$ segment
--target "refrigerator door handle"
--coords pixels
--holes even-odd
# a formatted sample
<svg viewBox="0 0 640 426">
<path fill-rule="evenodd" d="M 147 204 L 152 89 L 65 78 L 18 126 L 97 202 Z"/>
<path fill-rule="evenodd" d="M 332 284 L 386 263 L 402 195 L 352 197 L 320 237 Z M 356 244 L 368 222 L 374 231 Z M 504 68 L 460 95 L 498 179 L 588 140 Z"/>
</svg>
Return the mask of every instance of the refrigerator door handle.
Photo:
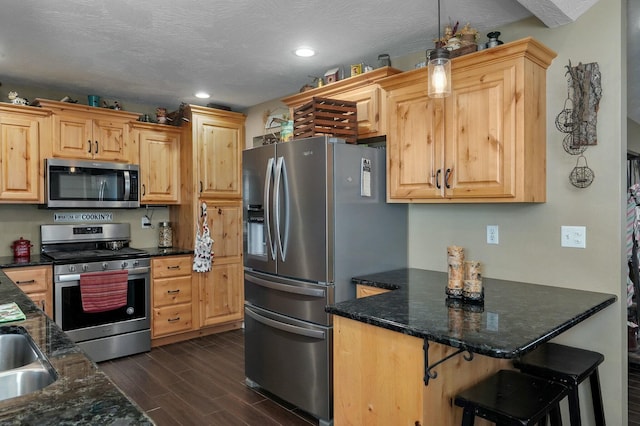
<svg viewBox="0 0 640 426">
<path fill-rule="evenodd" d="M 269 247 L 271 251 L 272 260 L 276 260 L 276 250 L 275 241 L 273 241 L 270 223 L 270 212 L 269 197 L 271 189 L 271 183 L 273 174 L 274 162 L 274 158 L 269 158 L 266 168 L 265 175 L 264 193 L 263 198 L 264 214 L 264 218 L 266 225 L 266 230 L 268 242 Z"/>
<path fill-rule="evenodd" d="M 280 291 L 314 297 L 320 297 L 324 298 L 327 292 L 323 289 L 312 289 L 304 287 L 301 287 L 278 283 L 257 277 L 245 273 L 245 280 L 260 286 Z"/>
<path fill-rule="evenodd" d="M 286 164 L 284 161 L 284 157 L 279 157 L 276 164 L 276 175 L 274 184 L 275 188 L 274 204 L 277 241 L 282 262 L 286 261 L 286 256 L 288 244 L 289 228 L 290 202 L 288 180 L 286 169 Z M 280 198 L 280 184 L 281 180 L 284 192 L 283 196 L 284 202 L 284 210 L 285 214 L 284 221 L 284 233 L 281 233 Z"/>
<path fill-rule="evenodd" d="M 325 332 L 316 330 L 313 330 L 284 323 L 267 318 L 247 308 L 245 309 L 245 313 L 255 320 L 261 323 L 270 327 L 294 334 L 300 335 L 312 338 L 323 340 L 325 339 Z"/>
</svg>

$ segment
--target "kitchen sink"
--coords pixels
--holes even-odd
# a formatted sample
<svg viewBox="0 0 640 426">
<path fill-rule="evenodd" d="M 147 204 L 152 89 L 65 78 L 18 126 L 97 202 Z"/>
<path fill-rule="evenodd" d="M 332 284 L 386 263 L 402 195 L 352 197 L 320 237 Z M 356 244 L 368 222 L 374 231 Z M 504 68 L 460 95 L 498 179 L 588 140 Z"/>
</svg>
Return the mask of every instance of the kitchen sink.
<svg viewBox="0 0 640 426">
<path fill-rule="evenodd" d="M 49 385 L 57 380 L 57 373 L 46 357 L 40 350 L 29 334 L 27 330 L 22 327 L 14 326 L 1 326 L 0 331 L 0 400 L 3 400 L 20 396 L 39 390 Z"/>
<path fill-rule="evenodd" d="M 38 354 L 32 345 L 32 342 L 28 334 L 16 333 L 7 333 L 4 326 L 0 336 L 0 372 L 21 367 L 31 363 L 38 359 Z"/>
</svg>

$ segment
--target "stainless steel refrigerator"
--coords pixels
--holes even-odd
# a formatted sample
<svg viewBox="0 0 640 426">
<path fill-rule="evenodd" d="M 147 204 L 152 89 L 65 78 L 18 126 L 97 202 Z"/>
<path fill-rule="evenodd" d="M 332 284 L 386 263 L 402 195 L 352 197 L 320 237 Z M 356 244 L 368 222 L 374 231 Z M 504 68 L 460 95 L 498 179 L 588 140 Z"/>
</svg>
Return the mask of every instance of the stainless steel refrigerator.
<svg viewBox="0 0 640 426">
<path fill-rule="evenodd" d="M 259 387 L 317 417 L 321 424 L 332 424 L 332 317 L 325 312 L 325 306 L 355 297 L 355 285 L 350 282 L 353 276 L 407 266 L 407 207 L 403 204 L 387 204 L 385 187 L 386 169 L 384 149 L 345 144 L 343 140 L 322 136 L 260 147 L 243 151 L 244 262 L 245 308 L 245 375 L 250 386 Z"/>
</svg>

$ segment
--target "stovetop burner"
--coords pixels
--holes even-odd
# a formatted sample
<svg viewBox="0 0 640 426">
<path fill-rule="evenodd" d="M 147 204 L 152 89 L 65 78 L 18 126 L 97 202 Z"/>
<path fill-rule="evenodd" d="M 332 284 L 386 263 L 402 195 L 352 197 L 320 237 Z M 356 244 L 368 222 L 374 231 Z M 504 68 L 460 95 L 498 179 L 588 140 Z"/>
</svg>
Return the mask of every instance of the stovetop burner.
<svg viewBox="0 0 640 426">
<path fill-rule="evenodd" d="M 51 249 L 51 251 L 43 252 L 43 254 L 55 261 L 74 262 L 85 262 L 107 260 L 112 260 L 134 258 L 147 257 L 150 255 L 146 251 L 139 249 L 129 247 L 125 247 L 119 250 L 99 249 L 65 250 L 59 250 Z"/>
<path fill-rule="evenodd" d="M 148 252 L 128 246 L 130 239 L 130 231 L 129 224 L 123 223 L 108 223 L 106 224 L 65 224 L 41 225 L 41 254 L 51 259 L 56 263 L 61 264 L 97 262 L 148 257 Z"/>
</svg>

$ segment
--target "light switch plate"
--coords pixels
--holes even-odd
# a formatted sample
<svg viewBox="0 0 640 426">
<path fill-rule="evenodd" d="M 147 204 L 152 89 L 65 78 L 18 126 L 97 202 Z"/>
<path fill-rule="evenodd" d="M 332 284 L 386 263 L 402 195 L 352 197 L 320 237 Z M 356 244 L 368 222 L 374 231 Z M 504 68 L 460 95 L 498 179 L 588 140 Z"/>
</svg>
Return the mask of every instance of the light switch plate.
<svg viewBox="0 0 640 426">
<path fill-rule="evenodd" d="M 580 248 L 586 248 L 586 227 L 582 226 L 561 226 L 561 247 Z"/>
</svg>

